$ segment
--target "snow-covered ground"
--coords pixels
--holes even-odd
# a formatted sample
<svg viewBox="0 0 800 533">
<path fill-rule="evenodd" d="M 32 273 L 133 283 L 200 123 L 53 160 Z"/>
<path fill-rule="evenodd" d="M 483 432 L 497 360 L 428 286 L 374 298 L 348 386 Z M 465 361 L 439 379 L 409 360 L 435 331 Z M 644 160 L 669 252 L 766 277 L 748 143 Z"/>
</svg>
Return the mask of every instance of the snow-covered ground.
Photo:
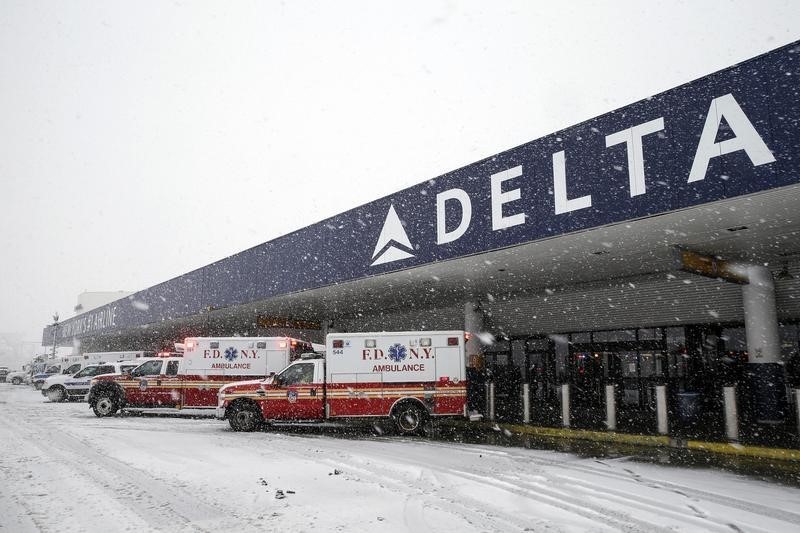
<svg viewBox="0 0 800 533">
<path fill-rule="evenodd" d="M 270 431 L 245 434 L 231 432 L 226 422 L 211 420 L 139 417 L 96 418 L 85 403 L 52 404 L 31 388 L 0 384 L 0 531 L 16 532 L 33 531 L 318 531 L 447 531 L 460 532 L 483 531 L 800 531 L 800 490 L 711 470 L 694 470 L 640 463 L 622 458 L 597 460 L 556 452 L 387 437 L 354 439 Z"/>
</svg>

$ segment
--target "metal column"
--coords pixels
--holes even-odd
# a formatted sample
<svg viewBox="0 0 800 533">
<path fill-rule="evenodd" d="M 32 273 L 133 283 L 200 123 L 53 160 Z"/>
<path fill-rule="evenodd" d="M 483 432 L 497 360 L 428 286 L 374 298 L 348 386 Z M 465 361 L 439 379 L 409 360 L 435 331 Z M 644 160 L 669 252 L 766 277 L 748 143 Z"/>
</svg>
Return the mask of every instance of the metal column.
<svg viewBox="0 0 800 533">
<path fill-rule="evenodd" d="M 734 442 L 739 440 L 738 416 L 736 402 L 736 391 L 735 387 L 723 387 L 724 406 L 726 434 L 727 439 Z"/>
<path fill-rule="evenodd" d="M 491 381 L 488 385 L 488 389 L 489 393 L 488 392 L 489 415 L 489 420 L 494 421 L 495 419 L 495 383 Z"/>
<path fill-rule="evenodd" d="M 522 392 L 523 398 L 523 423 L 530 423 L 530 387 L 529 383 L 524 383 Z"/>
<path fill-rule="evenodd" d="M 797 427 L 799 435 L 800 433 L 800 389 L 795 389 L 794 392 L 795 400 L 795 404 L 797 419 Z"/>
<path fill-rule="evenodd" d="M 605 391 L 606 403 L 606 412 L 607 416 L 606 421 L 606 426 L 609 431 L 616 431 L 617 427 L 616 416 L 616 402 L 615 385 L 611 384 L 612 385 L 606 385 Z"/>
<path fill-rule="evenodd" d="M 570 427 L 570 384 L 562 384 L 561 389 L 562 411 L 562 423 L 563 427 Z"/>
<path fill-rule="evenodd" d="M 655 387 L 656 391 L 657 421 L 658 433 L 662 435 L 668 434 L 667 400 L 666 389 L 666 385 L 658 385 Z"/>
</svg>

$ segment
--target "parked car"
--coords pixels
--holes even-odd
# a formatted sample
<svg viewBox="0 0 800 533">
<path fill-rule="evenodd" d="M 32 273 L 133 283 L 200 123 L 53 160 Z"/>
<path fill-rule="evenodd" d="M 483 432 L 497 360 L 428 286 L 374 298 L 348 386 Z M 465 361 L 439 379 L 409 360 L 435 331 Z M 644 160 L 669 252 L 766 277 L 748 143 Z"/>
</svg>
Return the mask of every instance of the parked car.
<svg viewBox="0 0 800 533">
<path fill-rule="evenodd" d="M 30 377 L 30 370 L 11 371 L 6 377 L 6 381 L 11 383 L 14 385 L 20 385 L 25 383 L 29 383 Z"/>
<path fill-rule="evenodd" d="M 9 374 L 9 371 L 8 367 L 0 367 L 0 382 L 5 383 L 7 379 L 7 375 Z"/>
<path fill-rule="evenodd" d="M 41 391 L 51 402 L 59 402 L 67 400 L 82 399 L 88 394 L 92 378 L 100 375 L 111 374 L 126 374 L 146 360 L 146 358 L 112 362 L 102 362 L 88 365 L 73 375 L 59 374 L 48 377 L 44 382 Z"/>
</svg>

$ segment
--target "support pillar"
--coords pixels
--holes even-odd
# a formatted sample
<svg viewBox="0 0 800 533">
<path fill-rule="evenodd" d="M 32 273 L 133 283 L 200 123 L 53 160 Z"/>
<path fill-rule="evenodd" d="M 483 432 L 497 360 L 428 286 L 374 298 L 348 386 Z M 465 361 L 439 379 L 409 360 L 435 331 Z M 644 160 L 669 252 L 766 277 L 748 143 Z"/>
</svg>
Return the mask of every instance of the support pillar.
<svg viewBox="0 0 800 533">
<path fill-rule="evenodd" d="M 605 386 L 606 408 L 606 426 L 609 431 L 616 431 L 617 427 L 616 414 L 616 402 L 615 385 L 610 384 Z"/>
<path fill-rule="evenodd" d="M 479 370 L 483 370 L 485 365 L 483 350 L 483 344 L 480 339 L 480 335 L 486 334 L 485 320 L 485 316 L 480 305 L 474 302 L 467 302 L 464 307 L 464 329 L 469 334 L 469 338 L 466 342 L 465 346 L 467 358 L 467 366 Z"/>
<path fill-rule="evenodd" d="M 494 421 L 495 419 L 495 384 L 493 381 L 488 383 L 488 402 L 489 420 Z"/>
<path fill-rule="evenodd" d="M 658 385 L 655 387 L 656 391 L 656 401 L 657 421 L 658 433 L 662 435 L 667 435 L 668 433 L 667 400 L 666 387 L 665 385 Z"/>
<path fill-rule="evenodd" d="M 749 358 L 746 375 L 753 418 L 759 422 L 767 422 L 782 421 L 786 412 L 785 386 L 781 358 L 774 284 L 771 272 L 766 267 L 757 265 L 746 265 L 745 269 L 749 283 L 743 285 L 742 292 L 746 335 Z"/>
<path fill-rule="evenodd" d="M 567 428 L 570 427 L 570 384 L 561 384 L 562 422 L 562 426 Z"/>
<path fill-rule="evenodd" d="M 489 388 L 486 374 L 482 343 L 479 336 L 485 332 L 485 317 L 480 305 L 475 302 L 465 302 L 464 307 L 464 330 L 469 334 L 465 346 L 467 365 L 467 378 L 472 385 L 468 388 L 468 410 L 476 412 L 480 411 L 486 419 L 490 414 L 489 395 Z M 483 398 L 481 398 L 481 388 L 483 388 Z M 485 386 L 481 387 L 482 382 Z"/>
<path fill-rule="evenodd" d="M 794 391 L 795 403 L 795 407 L 797 419 L 797 426 L 798 434 L 800 434 L 800 389 L 795 389 Z"/>
<path fill-rule="evenodd" d="M 736 391 L 735 387 L 723 387 L 723 393 L 725 420 L 726 436 L 729 441 L 737 442 L 739 439 L 739 430 L 738 415 L 736 401 Z"/>
<path fill-rule="evenodd" d="M 326 341 L 327 335 L 330 333 L 336 333 L 341 331 L 334 326 L 335 323 L 333 319 L 326 319 L 322 321 L 322 327 L 323 345 Z"/>
<path fill-rule="evenodd" d="M 530 415 L 530 387 L 529 383 L 524 383 L 522 392 L 523 416 L 523 423 L 530 423 L 531 420 Z"/>
</svg>

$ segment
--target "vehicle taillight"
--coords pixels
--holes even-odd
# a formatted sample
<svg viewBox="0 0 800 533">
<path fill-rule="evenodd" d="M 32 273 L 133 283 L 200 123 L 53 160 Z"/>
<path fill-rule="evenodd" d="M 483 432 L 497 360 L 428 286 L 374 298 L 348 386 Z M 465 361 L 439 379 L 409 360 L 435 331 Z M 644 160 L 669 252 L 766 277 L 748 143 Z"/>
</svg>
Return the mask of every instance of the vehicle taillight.
<svg viewBox="0 0 800 533">
<path fill-rule="evenodd" d="M 458 337 L 448 337 L 447 341 L 447 345 L 450 346 L 458 346 Z"/>
</svg>

